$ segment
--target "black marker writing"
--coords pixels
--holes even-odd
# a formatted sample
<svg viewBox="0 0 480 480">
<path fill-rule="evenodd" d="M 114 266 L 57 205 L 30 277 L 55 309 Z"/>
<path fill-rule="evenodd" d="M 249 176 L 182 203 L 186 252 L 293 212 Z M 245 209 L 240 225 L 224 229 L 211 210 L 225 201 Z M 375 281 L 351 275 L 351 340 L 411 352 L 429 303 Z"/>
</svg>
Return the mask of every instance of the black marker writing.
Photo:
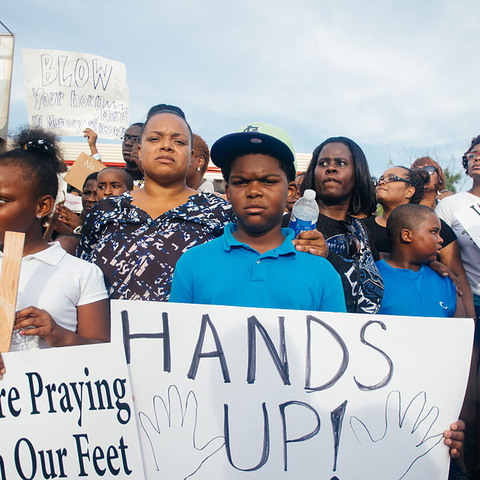
<svg viewBox="0 0 480 480">
<path fill-rule="evenodd" d="M 375 324 L 380 325 L 383 330 L 386 330 L 386 327 L 384 323 L 379 321 L 368 321 L 362 328 L 360 334 L 361 342 L 365 345 L 370 347 L 381 354 L 386 360 L 388 364 L 389 370 L 388 374 L 381 381 L 376 384 L 369 386 L 364 385 L 357 381 L 357 380 L 354 376 L 354 380 L 360 390 L 365 391 L 369 391 L 378 389 L 383 387 L 387 385 L 391 380 L 393 376 L 393 372 L 394 368 L 393 363 L 389 356 L 379 348 L 373 345 L 365 340 L 365 334 L 366 330 L 370 325 Z"/>
<path fill-rule="evenodd" d="M 255 382 L 256 366 L 256 331 L 258 330 L 265 343 L 269 354 L 275 365 L 284 385 L 290 385 L 289 374 L 289 370 L 286 350 L 285 335 L 285 321 L 284 317 L 279 317 L 279 333 L 280 353 L 278 353 L 269 335 L 264 327 L 254 315 L 247 319 L 248 324 L 247 328 L 248 334 L 248 355 L 247 378 L 247 383 L 251 384 Z"/>
<path fill-rule="evenodd" d="M 218 358 L 220 363 L 223 377 L 225 383 L 230 383 L 230 376 L 223 348 L 217 331 L 208 314 L 203 314 L 200 331 L 192 361 L 187 377 L 191 379 L 195 379 L 199 365 L 200 358 Z M 216 350 L 211 352 L 202 352 L 207 324 L 211 332 L 216 346 Z"/>
</svg>

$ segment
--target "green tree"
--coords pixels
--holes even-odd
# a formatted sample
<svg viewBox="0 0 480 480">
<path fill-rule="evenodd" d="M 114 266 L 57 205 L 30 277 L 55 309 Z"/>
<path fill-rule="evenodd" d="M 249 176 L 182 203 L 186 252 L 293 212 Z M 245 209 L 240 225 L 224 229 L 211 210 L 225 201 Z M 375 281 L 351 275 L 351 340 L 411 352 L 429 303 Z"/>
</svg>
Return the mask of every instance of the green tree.
<svg viewBox="0 0 480 480">
<path fill-rule="evenodd" d="M 465 182 L 464 176 L 463 172 L 458 171 L 456 172 L 450 170 L 450 165 L 444 168 L 442 167 L 445 178 L 445 184 L 444 189 L 452 191 L 453 193 L 457 193 L 456 185 L 460 183 L 463 179 L 462 187 Z"/>
</svg>

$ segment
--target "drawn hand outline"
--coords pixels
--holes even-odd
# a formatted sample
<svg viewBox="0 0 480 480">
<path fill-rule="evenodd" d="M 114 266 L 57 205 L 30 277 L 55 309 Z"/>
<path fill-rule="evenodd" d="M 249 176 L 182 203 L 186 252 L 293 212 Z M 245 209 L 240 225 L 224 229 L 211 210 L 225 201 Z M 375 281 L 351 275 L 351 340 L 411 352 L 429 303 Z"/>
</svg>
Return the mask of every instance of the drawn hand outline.
<svg viewBox="0 0 480 480">
<path fill-rule="evenodd" d="M 385 431 L 378 439 L 374 439 L 366 425 L 358 418 L 353 415 L 350 419 L 350 425 L 361 446 L 365 464 L 370 475 L 382 480 L 400 480 L 404 478 L 417 460 L 426 455 L 443 440 L 443 433 L 429 435 L 431 430 L 439 415 L 439 410 L 437 406 L 433 406 L 426 412 L 426 392 L 420 392 L 410 401 L 402 415 L 401 395 L 400 391 L 391 391 L 387 397 L 385 408 Z M 380 468 L 381 464 L 385 465 L 385 471 Z M 388 460 L 379 462 L 379 458 Z"/>
<path fill-rule="evenodd" d="M 190 478 L 199 470 L 206 460 L 219 451 L 225 444 L 224 436 L 216 436 L 201 447 L 196 446 L 196 437 L 198 402 L 194 392 L 190 390 L 187 395 L 184 406 L 178 389 L 174 384 L 168 388 L 167 397 L 167 402 L 159 395 L 153 396 L 153 407 L 154 417 L 153 421 L 145 412 L 139 412 L 139 418 L 141 426 L 151 446 L 156 470 L 166 472 L 169 479 L 173 480 Z M 176 462 L 175 456 L 171 455 L 172 448 L 184 452 L 181 462 Z"/>
</svg>

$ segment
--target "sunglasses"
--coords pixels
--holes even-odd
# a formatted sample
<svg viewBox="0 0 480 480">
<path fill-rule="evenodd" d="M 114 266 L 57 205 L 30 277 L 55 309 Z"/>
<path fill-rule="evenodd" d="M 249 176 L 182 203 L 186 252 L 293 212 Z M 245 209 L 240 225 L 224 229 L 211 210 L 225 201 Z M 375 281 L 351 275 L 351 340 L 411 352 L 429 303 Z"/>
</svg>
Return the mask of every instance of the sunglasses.
<svg viewBox="0 0 480 480">
<path fill-rule="evenodd" d="M 425 171 L 430 175 L 432 175 L 435 173 L 439 174 L 437 168 L 431 165 L 425 165 L 427 166 L 419 167 Z"/>
<path fill-rule="evenodd" d="M 376 187 L 382 183 L 382 182 L 386 184 L 394 182 L 403 182 L 411 185 L 412 183 L 408 180 L 404 178 L 400 177 L 396 175 L 389 175 L 391 176 L 381 177 L 378 179 L 374 180 L 374 186 Z"/>
</svg>

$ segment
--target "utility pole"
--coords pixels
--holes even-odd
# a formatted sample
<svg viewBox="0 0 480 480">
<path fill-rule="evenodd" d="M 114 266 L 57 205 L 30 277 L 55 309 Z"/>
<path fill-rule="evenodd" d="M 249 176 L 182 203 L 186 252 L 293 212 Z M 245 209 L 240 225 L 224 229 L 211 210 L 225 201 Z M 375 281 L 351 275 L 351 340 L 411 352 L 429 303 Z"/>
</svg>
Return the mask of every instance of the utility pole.
<svg viewBox="0 0 480 480">
<path fill-rule="evenodd" d="M 0 153 L 6 150 L 7 146 L 8 123 L 13 65 L 14 41 L 14 35 L 0 20 L 0 25 L 3 26 L 6 32 L 0 32 Z"/>
</svg>

